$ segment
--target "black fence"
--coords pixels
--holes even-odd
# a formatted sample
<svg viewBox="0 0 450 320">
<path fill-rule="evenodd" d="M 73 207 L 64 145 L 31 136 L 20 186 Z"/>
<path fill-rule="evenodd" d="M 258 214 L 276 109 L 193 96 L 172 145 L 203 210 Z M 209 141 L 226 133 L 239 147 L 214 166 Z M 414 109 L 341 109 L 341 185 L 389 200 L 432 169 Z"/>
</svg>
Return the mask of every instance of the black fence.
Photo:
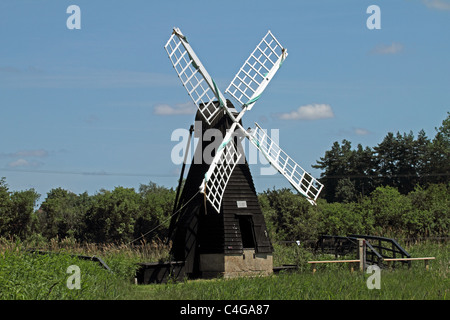
<svg viewBox="0 0 450 320">
<path fill-rule="evenodd" d="M 364 239 L 366 244 L 366 262 L 383 266 L 383 259 L 390 258 L 411 258 L 410 254 L 395 240 L 391 238 L 382 237 L 367 235 L 360 235 L 350 234 L 352 235 L 344 236 L 322 235 L 317 242 L 315 247 L 315 251 L 319 250 L 324 253 L 334 254 L 336 258 L 340 256 L 343 256 L 351 254 L 358 254 L 359 243 L 359 239 Z M 411 262 L 409 261 L 400 261 L 398 262 L 410 266 Z"/>
</svg>

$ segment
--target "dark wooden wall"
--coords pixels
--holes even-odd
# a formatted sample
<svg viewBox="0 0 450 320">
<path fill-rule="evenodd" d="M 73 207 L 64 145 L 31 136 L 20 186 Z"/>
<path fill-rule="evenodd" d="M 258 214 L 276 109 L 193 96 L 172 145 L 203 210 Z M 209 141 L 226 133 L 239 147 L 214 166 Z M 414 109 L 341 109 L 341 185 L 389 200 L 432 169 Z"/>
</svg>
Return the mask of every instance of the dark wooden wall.
<svg viewBox="0 0 450 320">
<path fill-rule="evenodd" d="M 226 187 L 221 206 L 221 212 L 217 213 L 213 207 L 206 201 L 206 211 L 204 195 L 198 192 L 201 182 L 210 165 L 204 162 L 195 164 L 192 160 L 179 201 L 178 208 L 184 207 L 179 213 L 173 217 L 171 223 L 172 235 L 172 255 L 175 260 L 186 260 L 186 273 L 196 273 L 199 254 L 210 253 L 219 253 L 238 254 L 243 252 L 242 232 L 239 221 L 243 218 L 251 222 L 252 230 L 256 251 L 262 253 L 271 253 L 273 249 L 267 233 L 265 221 L 259 205 L 255 188 L 248 164 L 246 161 L 237 165 L 234 170 Z M 195 128 L 197 137 L 210 128 L 220 129 L 224 137 L 227 129 L 233 124 L 226 114 L 220 112 L 210 127 L 205 121 L 201 123 L 201 132 L 199 127 Z M 211 141 L 205 141 L 195 151 L 193 159 L 201 159 L 201 154 Z M 201 120 L 199 113 L 196 120 Z"/>
</svg>

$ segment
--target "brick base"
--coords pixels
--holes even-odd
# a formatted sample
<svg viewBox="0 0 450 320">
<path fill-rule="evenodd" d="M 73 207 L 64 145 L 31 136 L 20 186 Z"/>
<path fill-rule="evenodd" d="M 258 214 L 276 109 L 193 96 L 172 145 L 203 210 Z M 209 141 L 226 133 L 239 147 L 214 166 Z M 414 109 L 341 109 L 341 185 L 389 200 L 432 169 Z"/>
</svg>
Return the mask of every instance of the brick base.
<svg viewBox="0 0 450 320">
<path fill-rule="evenodd" d="M 202 273 L 202 278 L 212 278 L 216 277 L 231 278 L 246 276 L 266 276 L 273 273 L 273 258 L 272 254 L 265 254 L 255 253 L 255 249 L 244 249 L 243 254 L 204 254 L 200 255 L 200 270 Z"/>
</svg>

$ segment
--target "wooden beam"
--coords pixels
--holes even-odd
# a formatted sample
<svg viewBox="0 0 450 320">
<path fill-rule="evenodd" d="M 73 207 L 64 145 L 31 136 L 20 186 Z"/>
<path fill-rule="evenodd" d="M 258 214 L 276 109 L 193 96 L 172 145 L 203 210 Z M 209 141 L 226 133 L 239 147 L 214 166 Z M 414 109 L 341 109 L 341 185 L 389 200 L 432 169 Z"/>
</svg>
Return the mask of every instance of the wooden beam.
<svg viewBox="0 0 450 320">
<path fill-rule="evenodd" d="M 322 263 L 339 263 L 354 262 L 352 263 L 360 262 L 359 258 L 354 260 L 329 260 L 313 261 L 309 261 L 307 262 L 311 264 Z"/>
<path fill-rule="evenodd" d="M 382 260 L 385 261 L 407 261 L 424 260 L 433 260 L 436 258 L 434 257 L 420 257 L 418 258 L 386 258 Z"/>
<path fill-rule="evenodd" d="M 312 265 L 313 273 L 313 275 L 316 271 L 316 264 L 325 263 L 359 263 L 360 261 L 359 259 L 355 260 L 330 260 L 312 261 L 308 261 L 308 263 Z M 351 272 L 353 272 L 353 268 L 351 268 Z"/>
<path fill-rule="evenodd" d="M 312 261 L 308 261 L 308 264 L 311 264 L 313 269 L 313 275 L 316 271 L 316 264 L 325 263 L 361 263 L 361 259 L 355 259 L 353 260 L 326 260 Z M 416 258 L 387 258 L 382 260 L 387 262 L 392 261 L 417 261 L 422 260 L 425 262 L 425 266 L 428 271 L 429 267 L 428 262 L 431 260 L 435 260 L 435 257 L 420 257 Z"/>
<path fill-rule="evenodd" d="M 392 261 L 416 261 L 423 260 L 425 265 L 426 270 L 429 270 L 429 261 L 431 260 L 435 260 L 435 257 L 420 257 L 416 258 L 387 258 L 382 260 L 387 262 Z"/>
</svg>

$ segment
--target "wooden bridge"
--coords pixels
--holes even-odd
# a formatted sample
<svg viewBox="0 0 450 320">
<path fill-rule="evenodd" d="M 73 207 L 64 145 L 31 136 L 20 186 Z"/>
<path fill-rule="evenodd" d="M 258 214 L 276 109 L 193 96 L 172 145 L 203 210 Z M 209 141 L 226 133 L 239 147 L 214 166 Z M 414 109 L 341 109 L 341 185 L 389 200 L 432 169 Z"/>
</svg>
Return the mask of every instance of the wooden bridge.
<svg viewBox="0 0 450 320">
<path fill-rule="evenodd" d="M 315 274 L 317 264 L 340 263 L 349 263 L 353 272 L 355 264 L 359 264 L 359 269 L 363 272 L 368 264 L 375 264 L 381 267 L 385 267 L 394 266 L 395 262 L 407 263 L 409 268 L 412 261 L 424 261 L 426 270 L 429 270 L 429 260 L 435 260 L 435 257 L 420 257 L 412 258 L 406 250 L 401 247 L 394 239 L 389 238 L 365 235 L 333 236 L 325 235 L 320 237 L 316 245 L 316 250 L 321 249 L 321 252 L 334 253 L 336 258 L 341 255 L 345 255 L 353 252 L 357 252 L 358 259 L 344 260 L 329 260 L 307 261 L 311 265 Z"/>
</svg>

